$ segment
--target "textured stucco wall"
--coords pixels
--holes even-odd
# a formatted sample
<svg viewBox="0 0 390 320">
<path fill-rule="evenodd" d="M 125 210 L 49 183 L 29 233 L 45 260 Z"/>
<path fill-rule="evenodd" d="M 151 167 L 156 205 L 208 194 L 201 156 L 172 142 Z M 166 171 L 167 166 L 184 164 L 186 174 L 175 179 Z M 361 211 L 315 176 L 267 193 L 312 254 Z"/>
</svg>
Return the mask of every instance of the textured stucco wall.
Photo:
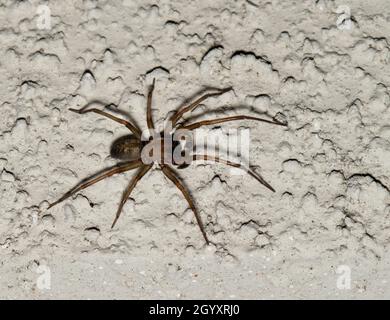
<svg viewBox="0 0 390 320">
<path fill-rule="evenodd" d="M 390 71 L 390 2 L 386 0 L 226 1 L 221 0 L 26 1 L 0 0 L 0 298 L 390 298 L 389 278 L 390 204 L 390 114 L 389 101 Z M 68 111 L 68 107 L 79 108 L 94 100 L 118 105 L 117 113 L 129 116 L 145 129 L 146 88 L 156 77 L 153 115 L 158 125 L 162 124 L 167 113 L 207 87 L 233 87 L 234 91 L 208 100 L 195 114 L 224 107 L 225 115 L 256 112 L 282 115 L 290 123 L 287 129 L 246 121 L 228 124 L 225 128 L 250 128 L 251 140 L 250 161 L 261 166 L 261 172 L 277 191 L 273 194 L 248 175 L 232 175 L 230 170 L 220 165 L 193 166 L 179 172 L 189 187 L 199 209 L 212 245 L 205 245 L 194 218 L 181 194 L 159 171 L 151 171 L 135 189 L 116 228 L 109 229 L 122 193 L 132 173 L 110 177 L 46 212 L 48 202 L 56 199 L 83 178 L 115 162 L 109 156 L 110 143 L 127 129 L 93 114 L 80 116 Z"/>
</svg>

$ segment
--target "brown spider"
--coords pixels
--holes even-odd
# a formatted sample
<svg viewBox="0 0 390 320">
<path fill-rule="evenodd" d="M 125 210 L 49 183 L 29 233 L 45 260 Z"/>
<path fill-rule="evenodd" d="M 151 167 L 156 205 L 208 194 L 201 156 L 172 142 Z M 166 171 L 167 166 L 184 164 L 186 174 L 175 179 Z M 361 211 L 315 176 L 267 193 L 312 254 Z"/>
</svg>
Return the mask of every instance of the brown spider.
<svg viewBox="0 0 390 320">
<path fill-rule="evenodd" d="M 164 148 L 164 143 L 167 138 L 167 135 L 162 133 L 151 136 L 150 133 L 154 133 L 154 124 L 151 111 L 152 101 L 152 97 L 155 81 L 153 78 L 153 83 L 149 90 L 147 98 L 147 126 L 149 130 L 149 139 L 143 142 L 141 130 L 136 126 L 130 122 L 117 117 L 111 114 L 95 108 L 84 110 L 85 108 L 68 110 L 81 114 L 92 112 L 108 118 L 125 126 L 133 133 L 120 138 L 115 141 L 111 148 L 111 157 L 125 161 L 117 164 L 83 180 L 77 185 L 66 193 L 59 199 L 49 205 L 48 209 L 56 205 L 76 193 L 102 180 L 115 174 L 122 173 L 139 167 L 139 170 L 126 188 L 124 192 L 113 222 L 111 228 L 114 227 L 128 198 L 138 182 L 153 167 L 153 162 L 143 160 L 142 153 L 154 143 L 159 142 L 161 147 L 161 151 L 160 155 L 156 161 L 166 177 L 174 183 L 184 196 L 193 212 L 206 243 L 210 244 L 205 232 L 203 224 L 188 190 L 182 183 L 170 164 L 179 168 L 184 168 L 174 161 L 166 161 L 166 159 L 172 159 L 173 153 L 171 149 Z M 218 89 L 214 92 L 205 94 L 187 106 L 180 107 L 169 119 L 173 129 L 168 135 L 168 138 L 171 139 L 174 132 L 181 129 L 191 131 L 203 126 L 217 124 L 237 120 L 254 120 L 282 126 L 286 126 L 286 124 L 276 120 L 272 121 L 255 117 L 243 115 L 238 115 L 196 122 L 192 124 L 185 125 L 178 122 L 184 114 L 192 111 L 209 97 L 218 96 L 233 89 L 231 87 L 223 89 Z M 191 160 L 203 160 L 217 162 L 234 167 L 241 167 L 241 164 L 222 159 L 218 157 L 205 154 L 191 154 Z M 261 176 L 250 167 L 246 169 L 248 173 L 273 192 L 276 191 Z M 148 154 L 153 156 L 153 150 Z"/>
</svg>

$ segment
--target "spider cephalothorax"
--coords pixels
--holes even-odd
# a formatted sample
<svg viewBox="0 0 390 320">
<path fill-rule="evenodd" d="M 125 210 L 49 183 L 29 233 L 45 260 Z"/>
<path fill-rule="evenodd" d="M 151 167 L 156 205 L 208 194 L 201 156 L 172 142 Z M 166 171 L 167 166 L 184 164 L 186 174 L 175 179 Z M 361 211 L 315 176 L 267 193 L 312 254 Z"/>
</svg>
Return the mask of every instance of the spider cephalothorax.
<svg viewBox="0 0 390 320">
<path fill-rule="evenodd" d="M 164 175 L 175 184 L 184 196 L 188 203 L 194 214 L 203 236 L 208 245 L 209 241 L 205 232 L 200 216 L 188 191 L 179 178 L 172 167 L 183 168 L 188 166 L 191 161 L 204 160 L 217 162 L 234 167 L 242 167 L 242 164 L 237 163 L 204 153 L 200 154 L 193 153 L 182 155 L 188 151 L 194 151 L 191 149 L 180 149 L 180 143 L 172 139 L 174 132 L 179 130 L 190 132 L 203 126 L 212 125 L 237 120 L 254 120 L 282 126 L 287 125 L 276 120 L 270 120 L 244 115 L 237 115 L 233 116 L 201 121 L 186 125 L 178 123 L 184 114 L 192 111 L 206 99 L 210 97 L 220 95 L 232 89 L 228 88 L 205 94 L 187 106 L 180 107 L 170 118 L 168 122 L 171 127 L 166 135 L 166 131 L 156 134 L 152 117 L 151 109 L 152 103 L 152 96 L 155 82 L 153 79 L 153 83 L 148 93 L 147 102 L 147 124 L 149 132 L 148 138 L 144 139 L 140 129 L 132 123 L 95 108 L 89 109 L 69 109 L 72 111 L 81 114 L 92 112 L 99 114 L 125 126 L 131 131 L 131 134 L 121 137 L 114 141 L 110 151 L 111 156 L 122 161 L 116 165 L 84 180 L 66 193 L 59 199 L 48 206 L 50 208 L 66 199 L 76 193 L 112 175 L 138 168 L 138 171 L 124 191 L 112 227 L 115 225 L 128 198 L 138 182 L 152 167 L 153 163 L 157 163 Z M 274 190 L 260 175 L 248 167 L 247 172 L 265 186 L 272 191 Z M 188 161 L 184 161 L 175 160 L 175 151 L 179 150 L 179 154 L 183 156 Z"/>
</svg>

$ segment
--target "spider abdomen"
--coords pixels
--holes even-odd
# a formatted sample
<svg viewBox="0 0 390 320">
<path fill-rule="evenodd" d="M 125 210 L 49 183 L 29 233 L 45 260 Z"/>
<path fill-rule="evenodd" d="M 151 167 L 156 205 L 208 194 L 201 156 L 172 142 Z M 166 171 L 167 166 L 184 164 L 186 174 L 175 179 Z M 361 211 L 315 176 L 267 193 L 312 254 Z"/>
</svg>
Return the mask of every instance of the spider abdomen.
<svg viewBox="0 0 390 320">
<path fill-rule="evenodd" d="M 139 159 L 141 154 L 142 144 L 139 139 L 132 135 L 127 135 L 121 137 L 114 141 L 111 147 L 110 154 L 113 158 L 124 160 L 132 160 Z"/>
</svg>

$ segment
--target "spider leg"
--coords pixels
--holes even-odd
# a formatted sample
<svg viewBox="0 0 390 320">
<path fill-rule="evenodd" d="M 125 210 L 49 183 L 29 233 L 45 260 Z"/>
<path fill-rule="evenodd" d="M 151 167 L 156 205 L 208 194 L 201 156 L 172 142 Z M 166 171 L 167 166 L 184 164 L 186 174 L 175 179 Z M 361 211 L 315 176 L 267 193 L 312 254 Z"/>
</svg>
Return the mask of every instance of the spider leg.
<svg viewBox="0 0 390 320">
<path fill-rule="evenodd" d="M 69 110 L 76 113 L 81 114 L 87 113 L 89 112 L 93 112 L 108 118 L 125 126 L 135 135 L 139 138 L 141 137 L 141 132 L 139 128 L 132 124 L 130 122 L 112 115 L 109 113 L 100 110 L 95 108 L 87 109 L 89 110 L 84 110 L 83 108 L 79 109 L 75 109 L 71 108 Z"/>
<path fill-rule="evenodd" d="M 142 166 L 136 175 L 131 181 L 129 185 L 127 187 L 124 192 L 119 206 L 114 220 L 111 227 L 112 228 L 114 227 L 121 214 L 123 207 L 128 199 L 132 191 L 135 187 L 139 180 L 141 180 L 144 175 L 152 168 L 152 165 L 148 165 L 146 166 Z"/>
<path fill-rule="evenodd" d="M 242 165 L 228 160 L 221 159 L 218 157 L 211 156 L 211 155 L 204 154 L 202 155 L 193 155 L 193 160 L 195 161 L 199 160 L 212 161 L 222 163 L 226 165 L 238 168 L 242 167 Z M 249 167 L 250 168 L 244 168 L 248 173 L 262 184 L 272 191 L 275 192 L 274 188 L 268 183 L 266 182 L 262 176 Z"/>
<path fill-rule="evenodd" d="M 273 121 L 261 118 L 251 116 L 241 115 L 235 115 L 237 116 L 233 116 L 216 119 L 207 120 L 196 122 L 192 124 L 186 125 L 181 127 L 182 129 L 193 130 L 206 125 L 212 125 L 231 121 L 240 120 L 254 120 L 268 123 L 283 126 L 288 126 L 284 123 L 280 122 L 276 120 Z"/>
<path fill-rule="evenodd" d="M 154 125 L 152 117 L 152 97 L 155 84 L 155 79 L 153 79 L 153 81 L 152 85 L 149 90 L 147 100 L 147 125 L 149 130 L 154 130 Z"/>
<path fill-rule="evenodd" d="M 205 94 L 192 103 L 190 105 L 181 107 L 170 119 L 172 123 L 172 127 L 174 127 L 179 119 L 187 112 L 190 112 L 194 110 L 199 104 L 205 100 L 210 97 L 217 96 L 229 91 L 233 89 L 230 87 L 228 88 L 222 89 L 217 92 L 209 93 Z"/>
<path fill-rule="evenodd" d="M 115 174 L 124 172 L 129 170 L 134 169 L 142 165 L 141 160 L 136 160 L 134 161 L 118 164 L 112 167 L 90 177 L 85 179 L 79 184 L 74 187 L 64 194 L 61 198 L 54 202 L 49 205 L 48 209 L 58 204 L 81 190 L 86 188 L 102 180 Z"/>
<path fill-rule="evenodd" d="M 202 234 L 205 240 L 207 245 L 209 245 L 209 241 L 206 234 L 201 218 L 196 208 L 188 190 L 187 189 L 178 178 L 176 174 L 172 168 L 165 164 L 164 165 L 160 164 L 160 166 L 163 172 L 167 178 L 171 180 L 182 193 L 187 201 L 194 214 Z"/>
</svg>

